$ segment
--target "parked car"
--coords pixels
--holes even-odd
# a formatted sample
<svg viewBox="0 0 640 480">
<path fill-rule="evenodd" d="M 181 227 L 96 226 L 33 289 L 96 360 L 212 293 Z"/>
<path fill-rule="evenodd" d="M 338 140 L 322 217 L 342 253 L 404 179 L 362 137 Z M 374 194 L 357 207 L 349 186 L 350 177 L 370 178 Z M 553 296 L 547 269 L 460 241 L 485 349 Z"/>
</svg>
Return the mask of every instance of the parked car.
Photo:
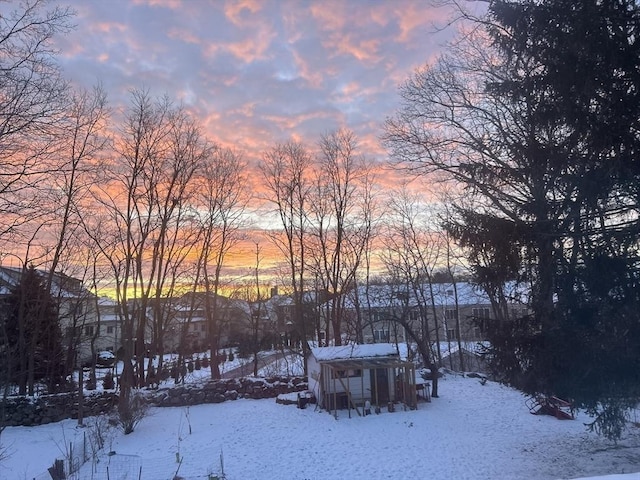
<svg viewBox="0 0 640 480">
<path fill-rule="evenodd" d="M 107 351 L 100 351 L 96 356 L 96 366 L 109 367 L 113 366 L 116 360 L 116 357 L 113 352 Z"/>
</svg>

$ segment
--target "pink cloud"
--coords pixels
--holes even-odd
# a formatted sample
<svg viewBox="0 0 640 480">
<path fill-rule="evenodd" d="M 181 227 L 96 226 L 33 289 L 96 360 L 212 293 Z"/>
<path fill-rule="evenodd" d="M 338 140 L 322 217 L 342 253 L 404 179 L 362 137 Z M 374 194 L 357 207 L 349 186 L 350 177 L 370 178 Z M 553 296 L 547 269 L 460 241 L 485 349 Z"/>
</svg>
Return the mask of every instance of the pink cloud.
<svg viewBox="0 0 640 480">
<path fill-rule="evenodd" d="M 203 56 L 213 59 L 221 52 L 226 52 L 231 54 L 238 59 L 247 64 L 255 61 L 269 58 L 269 49 L 272 39 L 276 37 L 276 33 L 265 26 L 256 29 L 251 36 L 247 37 L 242 40 L 234 42 L 214 42 L 206 43 L 203 48 Z"/>
<path fill-rule="evenodd" d="M 325 46 L 329 49 L 334 49 L 339 53 L 351 56 L 364 63 L 377 63 L 381 58 L 379 51 L 380 40 L 374 39 L 367 39 L 361 40 L 355 39 L 348 33 L 343 35 L 333 35 L 325 42 Z"/>
<path fill-rule="evenodd" d="M 197 45 L 201 43 L 201 37 L 198 36 L 191 31 L 181 28 L 177 28 L 173 27 L 167 32 L 167 36 L 172 39 L 178 40 L 183 42 Z"/>
<path fill-rule="evenodd" d="M 113 22 L 100 22 L 93 24 L 91 28 L 95 31 L 104 34 L 110 34 L 112 33 L 117 34 L 121 34 L 126 33 L 128 29 L 127 25 L 121 23 Z"/>
<path fill-rule="evenodd" d="M 240 26 L 245 22 L 242 16 L 243 12 L 246 10 L 251 14 L 255 14 L 259 12 L 264 4 L 265 3 L 257 0 L 242 0 L 238 1 L 233 1 L 225 3 L 224 11 L 227 18 L 234 24 Z"/>
<path fill-rule="evenodd" d="M 148 5 L 154 7 L 159 7 L 168 8 L 174 10 L 178 10 L 183 8 L 185 6 L 181 0 L 133 0 L 134 5 Z"/>
<path fill-rule="evenodd" d="M 323 72 L 319 71 L 316 66 L 311 63 L 310 59 L 306 58 L 297 51 L 293 51 L 292 53 L 295 64 L 298 70 L 298 75 L 302 78 L 312 87 L 318 89 L 322 87 L 324 77 Z"/>
<path fill-rule="evenodd" d="M 226 49 L 236 57 L 246 63 L 251 63 L 257 60 L 269 58 L 268 52 L 271 41 L 276 36 L 275 32 L 267 29 L 262 29 L 264 30 L 256 32 L 256 36 L 240 42 L 231 43 L 226 45 Z"/>
</svg>

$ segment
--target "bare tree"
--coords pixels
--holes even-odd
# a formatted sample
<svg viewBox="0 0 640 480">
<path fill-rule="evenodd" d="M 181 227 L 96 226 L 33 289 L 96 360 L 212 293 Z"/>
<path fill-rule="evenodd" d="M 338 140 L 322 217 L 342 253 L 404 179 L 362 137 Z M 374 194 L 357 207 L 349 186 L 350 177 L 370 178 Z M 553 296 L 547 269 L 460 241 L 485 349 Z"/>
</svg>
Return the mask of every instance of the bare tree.
<svg viewBox="0 0 640 480">
<path fill-rule="evenodd" d="M 244 213 L 249 197 L 245 187 L 246 182 L 244 176 L 245 163 L 237 152 L 229 149 L 215 148 L 208 157 L 196 180 L 197 184 L 197 192 L 193 204 L 194 210 L 193 215 L 199 234 L 197 245 L 198 256 L 193 285 L 194 292 L 201 289 L 204 293 L 205 313 L 207 320 L 207 337 L 210 350 L 212 378 L 220 378 L 218 351 L 220 347 L 220 338 L 221 318 L 218 306 L 218 295 L 221 287 L 222 271 L 228 253 L 243 237 L 241 228 L 245 225 Z"/>
<path fill-rule="evenodd" d="M 309 216 L 311 187 L 312 159 L 306 148 L 301 143 L 288 142 L 275 146 L 263 155 L 261 170 L 268 192 L 268 199 L 274 206 L 275 211 L 280 220 L 282 230 L 271 232 L 270 237 L 286 261 L 288 273 L 284 279 L 291 288 L 293 299 L 293 315 L 292 322 L 302 343 L 302 355 L 306 360 L 308 348 L 307 340 L 312 333 L 304 314 L 304 292 L 307 285 L 307 251 L 309 239 Z"/>
<path fill-rule="evenodd" d="M 189 203 L 193 197 L 195 185 L 194 178 L 211 154 L 211 146 L 193 120 L 182 109 L 170 112 L 168 117 L 169 131 L 166 141 L 168 150 L 153 167 L 157 172 L 157 180 L 150 185 L 155 191 L 150 198 L 155 203 L 156 230 L 153 235 L 150 263 L 150 272 L 154 273 L 147 281 L 147 289 L 141 298 L 150 300 L 152 305 L 140 305 L 145 310 L 150 307 L 152 314 L 151 334 L 152 334 L 151 353 L 159 354 L 162 359 L 165 330 L 171 318 L 172 300 L 177 288 L 187 273 L 187 259 L 192 252 L 196 242 L 196 234 L 193 228 Z M 145 332 L 144 328 L 139 322 L 137 331 L 138 353 L 146 349 L 144 340 Z M 138 355 L 138 370 L 142 383 L 145 379 L 140 372 L 144 371 L 143 355 Z M 163 365 L 160 359 L 159 369 Z"/>
<path fill-rule="evenodd" d="M 339 130 L 322 137 L 320 141 L 320 151 L 311 211 L 314 242 L 312 251 L 314 268 L 329 298 L 325 306 L 327 338 L 330 329 L 336 346 L 342 344 L 343 323 L 345 294 L 355 287 L 357 274 L 368 242 L 370 227 L 370 221 L 367 212 L 369 184 L 371 179 L 363 157 L 358 152 L 358 143 L 354 134 L 346 130 Z"/>
<path fill-rule="evenodd" d="M 397 315 L 393 319 L 403 326 L 414 340 L 425 365 L 432 373 L 433 395 L 438 397 L 437 369 L 442 363 L 440 344 L 440 321 L 436 307 L 434 287 L 434 272 L 441 258 L 441 248 L 436 215 L 431 212 L 419 197 L 405 188 L 393 194 L 393 198 L 390 202 L 390 217 L 387 234 L 383 238 L 385 249 L 382 258 L 392 282 L 404 286 L 404 295 L 414 301 L 413 307 L 417 308 L 418 318 L 417 325 L 407 314 Z"/>
<path fill-rule="evenodd" d="M 164 287 L 169 263 L 179 262 L 182 257 L 174 248 L 176 240 L 180 236 L 181 208 L 187 195 L 187 186 L 198 162 L 197 144 L 184 148 L 181 135 L 188 136 L 195 132 L 182 111 L 174 108 L 166 97 L 154 101 L 146 91 L 134 90 L 131 95 L 132 102 L 115 142 L 116 157 L 105 169 L 106 175 L 97 199 L 108 216 L 113 240 L 100 247 L 112 269 L 122 326 L 122 357 L 124 365 L 120 383 L 123 410 L 129 405 L 131 388 L 143 385 L 145 381 L 143 357 L 146 351 L 145 339 L 149 325 L 147 319 L 150 298 Z M 100 235 L 93 238 L 105 240 Z M 131 412 L 120 411 L 125 416 Z M 137 359 L 134 370 L 133 358 Z"/>
<path fill-rule="evenodd" d="M 82 269 L 87 266 L 83 259 L 72 254 L 81 250 L 85 242 L 80 239 L 83 233 L 81 217 L 92 208 L 86 204 L 94 177 L 89 173 L 94 169 L 99 156 L 103 153 L 108 141 L 104 134 L 109 114 L 105 91 L 99 86 L 90 91 L 80 90 L 72 92 L 69 110 L 65 118 L 64 128 L 60 138 L 59 158 L 57 162 L 57 169 L 49 175 L 49 185 L 48 204 L 53 206 L 46 237 L 55 241 L 43 256 L 47 261 L 47 287 L 51 288 L 54 275 L 58 272 L 76 265 Z M 83 316 L 68 311 L 72 316 L 63 323 L 70 324 L 68 331 L 73 334 L 68 337 L 67 367 L 72 368 L 75 364 L 76 347 L 79 341 L 77 324 Z M 85 278 L 86 272 L 80 278 Z"/>
<path fill-rule="evenodd" d="M 2 215 L 0 222 L 0 239 L 13 232 L 15 227 L 39 214 L 41 205 L 33 189 L 39 178 L 56 168 L 49 161 L 56 143 L 51 141 L 58 134 L 58 123 L 67 108 L 67 86 L 55 61 L 56 52 L 52 49 L 52 41 L 55 35 L 70 30 L 71 9 L 57 7 L 47 10 L 46 0 L 25 0 L 0 14 L 0 211 Z"/>
<path fill-rule="evenodd" d="M 39 315 L 44 315 L 49 308 L 57 308 L 62 324 L 78 320 L 69 305 L 64 305 L 69 311 L 61 311 L 62 303 L 69 303 L 68 299 L 58 298 L 62 290 L 71 286 L 60 284 L 66 278 L 61 272 L 67 266 L 64 261 L 69 259 L 78 235 L 81 215 L 81 202 L 89 190 L 90 180 L 87 174 L 106 142 L 102 134 L 107 116 L 105 95 L 99 87 L 92 92 L 82 91 L 73 92 L 70 96 L 69 108 L 66 114 L 58 118 L 55 134 L 53 128 L 49 129 L 52 136 L 47 137 L 50 143 L 48 160 L 51 170 L 44 178 L 40 175 L 41 184 L 37 186 L 39 200 L 44 205 L 37 219 L 32 217 L 23 225 L 25 232 L 31 232 L 30 249 L 31 257 L 28 261 L 46 272 L 43 280 L 45 289 L 53 296 L 44 299 Z M 35 353 L 31 352 L 28 361 L 27 384 L 30 395 L 34 393 Z M 67 360 L 66 367 L 71 369 L 73 362 Z M 47 382 L 52 386 L 55 382 L 53 377 Z M 74 293 L 81 294 L 80 290 L 73 287 Z M 57 305 L 48 305 L 55 300 Z M 74 348 L 68 351 L 73 356 Z"/>
</svg>

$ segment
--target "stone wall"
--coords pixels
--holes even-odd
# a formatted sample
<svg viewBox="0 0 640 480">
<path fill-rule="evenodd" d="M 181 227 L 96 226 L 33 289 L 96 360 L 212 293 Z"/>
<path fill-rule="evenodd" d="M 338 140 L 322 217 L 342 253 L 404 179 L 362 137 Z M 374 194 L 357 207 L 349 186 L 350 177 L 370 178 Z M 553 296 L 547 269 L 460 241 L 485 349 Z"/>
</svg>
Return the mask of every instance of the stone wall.
<svg viewBox="0 0 640 480">
<path fill-rule="evenodd" d="M 260 399 L 265 398 L 274 398 L 281 394 L 307 390 L 308 385 L 304 377 L 285 377 L 253 378 L 249 377 L 229 380 L 214 380 L 198 385 L 178 385 L 153 389 L 145 389 L 139 390 L 150 405 L 162 407 L 188 406 L 209 403 L 219 403 L 240 398 Z M 10 397 L 3 403 L 0 399 L 0 407 L 4 407 L 5 426 L 32 426 L 55 422 L 70 418 L 78 418 L 78 401 L 75 393 L 41 396 L 36 398 L 26 397 Z M 118 396 L 112 391 L 92 392 L 83 399 L 85 417 L 110 413 L 117 404 Z"/>
<path fill-rule="evenodd" d="M 213 380 L 201 385 L 174 386 L 146 392 L 145 396 L 149 404 L 161 407 L 195 405 L 209 403 L 219 403 L 240 398 L 260 399 L 267 398 L 274 398 L 281 394 L 306 390 L 308 385 L 304 377 L 281 377 L 259 378 L 249 377 L 244 378 L 225 380 Z"/>
<path fill-rule="evenodd" d="M 45 395 L 34 398 L 30 397 L 10 397 L 4 401 L 0 400 L 0 407 L 4 407 L 5 426 L 35 426 L 59 421 L 70 418 L 77 418 L 78 414 L 77 393 L 64 393 L 66 394 Z M 98 415 L 110 412 L 117 403 L 117 394 L 110 392 L 99 393 L 95 392 L 83 398 L 83 411 L 85 417 Z"/>
</svg>

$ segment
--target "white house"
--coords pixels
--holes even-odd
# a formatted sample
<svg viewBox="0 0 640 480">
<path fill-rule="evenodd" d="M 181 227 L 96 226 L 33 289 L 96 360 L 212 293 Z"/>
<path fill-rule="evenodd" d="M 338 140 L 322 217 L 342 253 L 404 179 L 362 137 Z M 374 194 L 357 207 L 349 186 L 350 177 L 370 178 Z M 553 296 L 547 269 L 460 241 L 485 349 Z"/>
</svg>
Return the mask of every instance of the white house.
<svg viewBox="0 0 640 480">
<path fill-rule="evenodd" d="M 423 322 L 428 322 L 432 338 L 438 338 L 442 341 L 450 341 L 475 342 L 484 340 L 481 326 L 483 319 L 496 318 L 489 297 L 481 287 L 467 282 L 456 283 L 443 283 L 423 284 L 415 288 L 409 288 L 405 285 L 395 284 L 360 286 L 345 294 L 343 308 L 344 333 L 347 341 L 360 338 L 363 343 L 376 343 L 381 342 L 402 343 L 412 339 L 402 324 L 409 325 L 419 331 Z M 508 303 L 509 313 L 514 319 L 527 313 L 527 294 L 514 285 L 510 284 L 504 287 L 508 292 Z M 324 323 L 331 327 L 326 318 Z"/>
<path fill-rule="evenodd" d="M 416 408 L 415 368 L 413 364 L 402 360 L 395 345 L 387 343 L 362 345 L 353 344 L 341 346 L 318 347 L 312 348 L 308 363 L 308 378 L 309 388 L 314 394 L 320 407 L 337 415 L 337 409 L 355 409 L 358 415 L 364 415 L 367 404 L 379 409 L 382 405 L 392 409 L 395 402 L 402 402 L 411 409 Z"/>
<path fill-rule="evenodd" d="M 97 319 L 95 303 L 95 295 L 84 287 L 81 280 L 74 278 L 62 273 L 54 273 L 50 293 L 56 305 L 59 324 L 67 351 L 69 365 L 73 364 L 72 360 L 76 355 L 81 362 L 90 358 L 90 340 L 94 335 Z M 0 266 L 0 300 L 8 295 L 15 286 L 19 284 L 24 273 L 24 268 Z M 48 273 L 42 270 L 36 270 L 43 280 Z M 0 322 L 5 314 L 0 301 Z"/>
</svg>

